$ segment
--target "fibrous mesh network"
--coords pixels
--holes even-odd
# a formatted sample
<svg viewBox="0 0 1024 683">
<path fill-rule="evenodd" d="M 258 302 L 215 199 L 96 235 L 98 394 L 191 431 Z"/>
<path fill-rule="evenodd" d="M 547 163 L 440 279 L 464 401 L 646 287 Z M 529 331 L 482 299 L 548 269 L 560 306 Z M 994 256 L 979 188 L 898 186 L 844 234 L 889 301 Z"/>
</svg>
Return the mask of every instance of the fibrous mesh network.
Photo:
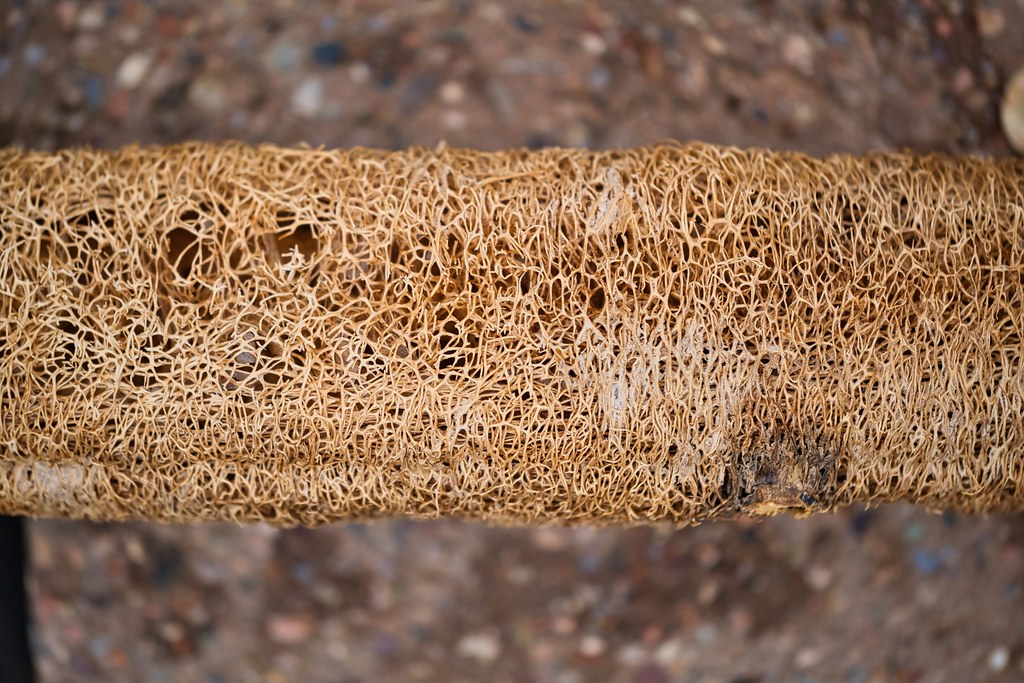
<svg viewBox="0 0 1024 683">
<path fill-rule="evenodd" d="M 693 522 L 719 514 L 826 510 L 856 501 L 909 500 L 934 507 L 986 511 L 1024 508 L 1024 161 L 885 154 L 821 157 L 691 144 L 618 151 L 318 150 L 227 143 L 118 150 L 0 151 L 0 512 L 113 519 L 266 521 L 292 525 L 391 515 L 470 517 L 503 522 Z"/>
</svg>

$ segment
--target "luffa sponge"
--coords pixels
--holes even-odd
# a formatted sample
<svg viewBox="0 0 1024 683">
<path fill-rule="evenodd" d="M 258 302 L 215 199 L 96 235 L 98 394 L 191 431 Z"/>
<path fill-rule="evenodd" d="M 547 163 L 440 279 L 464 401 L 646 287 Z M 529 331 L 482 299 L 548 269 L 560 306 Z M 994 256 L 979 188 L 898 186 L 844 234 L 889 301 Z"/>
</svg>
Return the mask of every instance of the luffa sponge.
<svg viewBox="0 0 1024 683">
<path fill-rule="evenodd" d="M 232 144 L 190 144 L 114 151 L 0 152 L 0 512 L 99 519 L 230 520 L 298 524 L 394 515 L 465 517 L 512 523 L 692 522 L 723 514 L 829 510 L 852 502 L 901 500 L 970 511 L 1024 510 L 1024 161 L 886 154 L 821 157 L 695 144 L 616 151 L 318 150 Z"/>
</svg>

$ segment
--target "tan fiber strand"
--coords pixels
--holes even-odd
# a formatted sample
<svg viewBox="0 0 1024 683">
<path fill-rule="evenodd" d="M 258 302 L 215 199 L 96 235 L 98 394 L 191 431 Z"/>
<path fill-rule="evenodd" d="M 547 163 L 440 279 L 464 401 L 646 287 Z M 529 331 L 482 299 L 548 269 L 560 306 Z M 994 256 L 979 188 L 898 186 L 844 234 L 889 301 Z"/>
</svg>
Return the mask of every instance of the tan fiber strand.
<svg viewBox="0 0 1024 683">
<path fill-rule="evenodd" d="M 900 500 L 969 511 L 1024 510 L 1024 161 L 885 154 L 821 157 L 691 144 L 618 151 L 316 150 L 230 144 L 192 144 L 113 151 L 0 152 L 0 513 L 119 519 L 261 521 L 309 524 L 386 515 L 455 516 L 506 522 L 612 523 L 663 520 L 685 523 L 723 514 L 829 510 L 852 502 Z"/>
</svg>

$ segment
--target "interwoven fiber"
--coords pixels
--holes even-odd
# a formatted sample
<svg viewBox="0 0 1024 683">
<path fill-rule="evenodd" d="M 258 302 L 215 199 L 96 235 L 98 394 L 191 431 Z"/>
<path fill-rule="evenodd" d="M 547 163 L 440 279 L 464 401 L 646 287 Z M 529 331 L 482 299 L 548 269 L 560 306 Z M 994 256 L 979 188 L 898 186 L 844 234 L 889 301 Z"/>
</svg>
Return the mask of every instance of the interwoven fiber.
<svg viewBox="0 0 1024 683">
<path fill-rule="evenodd" d="M 382 515 L 461 516 L 508 522 L 696 521 L 720 514 L 826 510 L 855 501 L 909 500 L 937 508 L 990 511 L 1024 508 L 1024 161 L 888 154 L 814 157 L 693 144 L 613 152 L 416 150 L 394 153 L 192 144 L 173 147 L 0 153 L 0 512 L 112 519 L 247 520 L 309 524 Z"/>
</svg>

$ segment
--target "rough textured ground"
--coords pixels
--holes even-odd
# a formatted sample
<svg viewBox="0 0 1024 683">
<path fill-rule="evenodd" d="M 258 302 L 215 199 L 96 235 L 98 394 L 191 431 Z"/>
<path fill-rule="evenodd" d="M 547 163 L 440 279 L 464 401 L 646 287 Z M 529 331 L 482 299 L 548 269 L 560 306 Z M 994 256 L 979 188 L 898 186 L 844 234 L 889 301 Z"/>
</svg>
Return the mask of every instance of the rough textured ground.
<svg viewBox="0 0 1024 683">
<path fill-rule="evenodd" d="M 901 506 L 798 521 L 786 518 L 685 529 L 503 529 L 450 522 L 391 522 L 307 530 L 38 522 L 31 527 L 37 656 L 43 681 L 518 681 L 659 683 L 673 681 L 1014 681 L 1024 676 L 1024 519 L 936 516 Z M 227 138 L 294 143 L 396 147 L 440 142 L 487 148 L 554 144 L 603 148 L 677 138 L 822 152 L 901 148 L 1007 154 L 997 115 L 1002 83 L 1024 60 L 1024 3 L 1016 0 L 690 2 L 308 2 L 39 2 L 0 0 L 0 142 L 41 148 Z"/>
</svg>

